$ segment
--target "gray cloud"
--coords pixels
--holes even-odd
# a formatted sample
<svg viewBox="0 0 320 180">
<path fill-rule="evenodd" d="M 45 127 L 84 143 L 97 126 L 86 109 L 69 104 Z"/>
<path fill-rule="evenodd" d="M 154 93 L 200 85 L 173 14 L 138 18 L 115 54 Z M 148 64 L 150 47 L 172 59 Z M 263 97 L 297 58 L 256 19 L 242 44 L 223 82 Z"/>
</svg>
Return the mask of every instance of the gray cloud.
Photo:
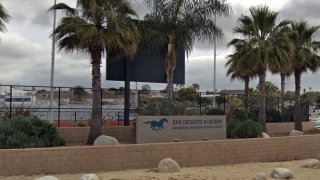
<svg viewBox="0 0 320 180">
<path fill-rule="evenodd" d="M 3 4 L 8 10 L 14 19 L 8 26 L 9 32 L 5 34 L 1 34 L 0 51 L 0 83 L 5 84 L 46 85 L 50 85 L 51 45 L 49 35 L 51 31 L 52 17 L 47 11 L 54 1 L 34 0 L 4 0 Z M 57 51 L 55 74 L 55 85 L 60 86 L 68 86 L 81 85 L 87 87 L 91 87 L 91 69 L 89 57 L 81 54 L 67 54 Z M 186 84 L 199 83 L 202 91 L 213 89 L 213 45 L 197 43 L 186 64 Z M 223 17 L 218 19 L 218 23 L 225 33 L 225 37 L 223 41 L 218 44 L 217 73 L 217 89 L 243 89 L 244 84 L 240 81 L 231 82 L 225 74 L 225 58 L 231 51 L 226 48 L 226 43 L 236 36 L 234 36 L 232 30 L 237 24 L 237 20 L 240 14 L 248 12 L 248 9 L 240 5 L 233 5 L 233 16 L 228 19 Z M 320 14 L 316 8 L 320 6 L 320 2 L 311 0 L 293 0 L 281 9 L 281 18 L 299 19 L 303 18 L 314 24 L 318 23 L 318 18 Z M 314 74 L 308 73 L 302 75 L 302 89 L 311 87 L 315 90 L 320 88 L 318 81 L 318 73 Z M 105 81 L 105 60 L 103 60 L 101 71 L 102 73 L 102 87 L 115 87 L 124 86 L 124 82 L 117 82 Z M 132 0 L 132 5 L 137 11 L 141 19 L 147 11 L 146 7 L 142 0 Z M 271 81 L 280 87 L 280 77 L 268 73 L 267 80 Z M 152 89 L 163 89 L 167 85 L 163 84 L 148 83 L 152 85 Z M 294 88 L 294 77 L 288 79 L 287 88 L 293 90 Z M 58 0 L 58 2 L 64 2 L 74 7 L 76 0 Z M 251 83 L 251 87 L 256 87 L 258 80 L 256 79 Z M 147 83 L 138 83 L 138 88 Z M 135 83 L 131 83 L 131 87 L 135 89 Z"/>
</svg>

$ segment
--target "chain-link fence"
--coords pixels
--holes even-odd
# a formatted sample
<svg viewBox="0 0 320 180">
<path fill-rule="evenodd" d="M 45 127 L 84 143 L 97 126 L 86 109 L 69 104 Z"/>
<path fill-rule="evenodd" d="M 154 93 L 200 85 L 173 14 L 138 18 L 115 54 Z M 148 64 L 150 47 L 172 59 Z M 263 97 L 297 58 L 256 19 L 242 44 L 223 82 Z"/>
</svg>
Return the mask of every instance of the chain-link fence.
<svg viewBox="0 0 320 180">
<path fill-rule="evenodd" d="M 91 119 L 92 99 L 92 93 L 91 88 L 84 88 L 80 86 L 70 87 L 53 87 L 53 100 L 51 105 L 51 87 L 47 86 L 31 86 L 9 85 L 0 85 L 0 119 L 4 119 L 9 118 L 17 114 L 33 114 L 44 120 L 48 120 L 52 119 L 57 126 L 68 126 L 72 121 L 72 125 L 76 125 L 80 122 L 87 122 Z M 185 91 L 176 91 L 174 94 L 174 103 L 167 100 L 165 91 L 153 91 L 149 90 L 145 91 L 139 90 L 140 91 L 131 90 L 130 95 L 130 115 L 129 119 L 132 125 L 137 115 L 227 115 L 231 112 L 239 116 L 244 113 L 245 109 L 246 99 L 244 94 L 211 93 L 198 92 L 186 89 Z M 123 125 L 124 117 L 124 89 L 101 89 L 102 123 L 108 125 Z M 294 107 L 295 101 L 288 98 L 283 100 L 279 97 L 266 97 L 266 110 L 267 122 L 284 122 L 293 121 Z M 249 95 L 247 98 L 247 111 L 250 118 L 256 120 L 258 116 L 258 95 Z M 309 103 L 306 101 L 301 101 L 303 115 L 303 119 L 307 121 L 309 118 Z"/>
</svg>

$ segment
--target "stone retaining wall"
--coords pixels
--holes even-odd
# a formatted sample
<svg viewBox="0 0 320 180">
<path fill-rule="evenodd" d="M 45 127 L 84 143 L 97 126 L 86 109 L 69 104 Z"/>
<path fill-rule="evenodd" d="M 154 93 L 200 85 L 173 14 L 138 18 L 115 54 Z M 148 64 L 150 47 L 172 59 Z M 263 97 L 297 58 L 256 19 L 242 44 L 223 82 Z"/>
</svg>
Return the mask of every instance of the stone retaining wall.
<svg viewBox="0 0 320 180">
<path fill-rule="evenodd" d="M 272 137 L 272 135 L 276 135 L 280 134 L 281 135 L 286 134 L 288 135 L 294 128 L 294 122 L 284 122 L 282 123 L 268 123 L 266 124 L 268 132 Z M 303 127 L 303 131 L 308 131 L 315 128 L 315 123 L 313 122 L 304 122 L 302 123 Z"/>
<path fill-rule="evenodd" d="M 68 128 L 57 128 L 60 135 L 65 138 L 68 143 L 71 144 L 84 144 L 86 143 L 90 128 L 88 127 L 72 127 Z M 120 143 L 135 143 L 135 131 L 134 127 L 130 126 L 127 127 L 123 126 L 115 127 L 109 126 L 111 127 L 102 127 L 102 134 L 114 137 L 118 139 Z"/>
<path fill-rule="evenodd" d="M 0 175 L 4 176 L 13 175 L 76 173 L 107 171 L 113 171 L 144 168 L 155 168 L 161 159 L 169 157 L 174 159 L 183 167 L 216 165 L 223 164 L 230 164 L 250 162 L 264 162 L 302 159 L 315 157 L 320 151 L 320 135 L 304 135 L 306 136 L 284 137 L 279 137 L 264 139 L 221 140 L 196 142 L 162 143 L 152 144 L 134 144 L 107 146 L 93 147 L 86 146 L 78 147 L 45 148 L 33 149 L 9 150 L 0 150 Z"/>
<path fill-rule="evenodd" d="M 102 134 L 111 136 L 117 138 L 120 142 L 121 143 L 136 143 L 135 130 L 133 126 L 129 126 L 125 127 L 123 126 L 115 127 L 111 126 L 109 127 L 103 127 L 102 130 Z M 72 127 L 68 128 L 58 128 L 58 130 L 59 134 L 65 138 L 69 144 L 85 144 L 88 136 L 89 131 L 89 127 Z M 294 129 L 294 125 L 293 121 L 288 123 L 267 123 L 267 128 L 268 132 L 271 136 L 276 135 L 274 136 L 280 135 L 287 134 L 291 133 L 289 132 Z M 306 131 L 310 130 L 316 127 L 314 122 L 303 122 L 303 130 Z"/>
</svg>

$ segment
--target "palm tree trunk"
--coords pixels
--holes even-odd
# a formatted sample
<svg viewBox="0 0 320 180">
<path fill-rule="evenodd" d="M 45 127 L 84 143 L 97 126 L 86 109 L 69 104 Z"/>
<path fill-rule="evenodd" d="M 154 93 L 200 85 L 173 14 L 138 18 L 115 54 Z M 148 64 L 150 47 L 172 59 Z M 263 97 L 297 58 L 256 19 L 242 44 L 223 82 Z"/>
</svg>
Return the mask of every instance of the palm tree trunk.
<svg viewBox="0 0 320 180">
<path fill-rule="evenodd" d="M 101 124 L 102 120 L 101 103 L 101 74 L 100 70 L 102 53 L 103 49 L 101 48 L 96 48 L 92 50 L 91 51 L 92 76 L 92 107 L 91 122 L 91 126 L 89 134 L 87 141 L 87 144 L 93 144 L 95 139 L 99 136 L 101 135 Z"/>
<path fill-rule="evenodd" d="M 265 100 L 265 85 L 266 73 L 265 68 L 260 68 L 259 75 L 259 93 L 260 91 L 259 100 L 259 111 L 258 120 L 260 124 L 264 127 L 266 127 L 266 117 Z"/>
<path fill-rule="evenodd" d="M 172 103 L 173 99 L 173 70 L 169 69 L 168 69 L 166 73 L 167 75 L 167 93 L 168 101 L 169 99 Z"/>
<path fill-rule="evenodd" d="M 295 130 L 303 131 L 302 126 L 301 108 L 300 96 L 301 86 L 301 72 L 299 70 L 295 70 L 294 74 L 295 78 L 295 110 L 294 116 L 295 124 Z"/>
<path fill-rule="evenodd" d="M 280 74 L 281 78 L 281 107 L 280 112 L 283 112 L 284 108 L 284 103 L 285 89 L 285 79 L 286 75 L 282 73 Z"/>
<path fill-rule="evenodd" d="M 174 94 L 173 89 L 173 75 L 176 64 L 176 56 L 174 48 L 174 37 L 175 39 L 174 33 L 170 33 L 168 36 L 167 55 L 166 53 L 165 62 L 166 71 L 167 81 L 167 96 L 170 102 L 171 101 L 172 103 Z"/>
<path fill-rule="evenodd" d="M 249 92 L 249 86 L 250 78 L 249 77 L 245 77 L 245 113 L 247 117 L 248 113 L 248 109 L 249 95 L 248 96 Z"/>
</svg>

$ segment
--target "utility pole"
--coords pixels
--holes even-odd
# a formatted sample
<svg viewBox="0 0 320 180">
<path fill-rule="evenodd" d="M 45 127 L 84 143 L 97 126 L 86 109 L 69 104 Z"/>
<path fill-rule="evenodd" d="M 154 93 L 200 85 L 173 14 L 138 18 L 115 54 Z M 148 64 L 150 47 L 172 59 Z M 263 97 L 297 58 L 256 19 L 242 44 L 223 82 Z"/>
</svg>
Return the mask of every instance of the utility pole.
<svg viewBox="0 0 320 180">
<path fill-rule="evenodd" d="M 52 33 L 52 44 L 51 61 L 51 80 L 50 85 L 51 89 L 50 102 L 50 121 L 51 125 L 53 121 L 53 110 L 54 88 L 53 89 L 54 83 L 54 72 L 55 56 L 55 35 L 56 34 Z M 53 13 L 53 33 L 56 27 L 56 10 L 54 10 Z M 54 5 L 56 5 L 56 0 L 54 0 Z"/>
</svg>

